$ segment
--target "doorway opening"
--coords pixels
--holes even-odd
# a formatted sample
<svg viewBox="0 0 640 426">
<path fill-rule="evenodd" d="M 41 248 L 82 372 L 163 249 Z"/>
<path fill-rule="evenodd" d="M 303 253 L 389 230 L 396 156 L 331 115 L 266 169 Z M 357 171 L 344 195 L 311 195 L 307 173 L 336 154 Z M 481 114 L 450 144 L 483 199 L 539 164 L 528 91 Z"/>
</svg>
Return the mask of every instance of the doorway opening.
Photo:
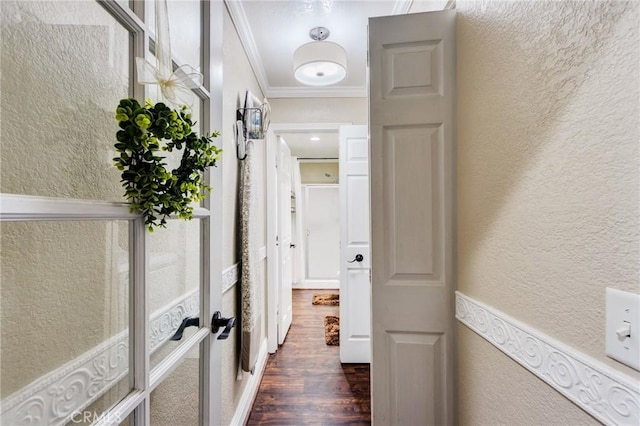
<svg viewBox="0 0 640 426">
<path fill-rule="evenodd" d="M 311 123 L 277 124 L 273 123 L 267 135 L 266 163 L 267 177 L 267 257 L 268 261 L 267 316 L 268 348 L 270 353 L 275 353 L 283 342 L 288 332 L 287 313 L 292 311 L 292 301 L 291 296 L 293 289 L 323 289 L 339 292 L 340 263 L 339 258 L 340 242 L 339 169 L 338 165 L 339 143 L 338 138 L 340 126 L 346 123 Z"/>
<path fill-rule="evenodd" d="M 343 305 L 346 257 L 342 249 L 345 215 L 343 201 L 345 172 L 342 168 L 341 136 L 346 128 L 355 127 L 345 123 L 325 124 L 272 124 L 267 139 L 267 242 L 274 242 L 267 256 L 269 273 L 268 294 L 275 298 L 268 299 L 269 350 L 273 355 L 269 358 L 248 424 L 264 422 L 272 415 L 279 420 L 312 420 L 329 415 L 337 422 L 367 423 L 371 421 L 370 388 L 370 350 L 367 358 L 342 360 L 343 321 L 354 323 Z M 367 229 L 363 231 L 368 234 L 368 185 L 364 186 L 366 200 L 357 207 L 366 210 Z M 327 303 L 314 304 L 316 295 L 330 299 Z M 369 282 L 368 262 L 360 267 Z M 366 126 L 357 126 L 364 129 L 363 147 L 367 151 Z M 292 322 L 286 325 L 287 312 L 291 312 Z M 364 328 L 369 328 L 371 318 L 366 318 Z M 361 305 L 370 306 L 368 301 L 361 300 Z M 312 403 L 304 403 L 305 398 L 312 398 Z M 355 262 L 354 269 L 361 264 Z"/>
</svg>

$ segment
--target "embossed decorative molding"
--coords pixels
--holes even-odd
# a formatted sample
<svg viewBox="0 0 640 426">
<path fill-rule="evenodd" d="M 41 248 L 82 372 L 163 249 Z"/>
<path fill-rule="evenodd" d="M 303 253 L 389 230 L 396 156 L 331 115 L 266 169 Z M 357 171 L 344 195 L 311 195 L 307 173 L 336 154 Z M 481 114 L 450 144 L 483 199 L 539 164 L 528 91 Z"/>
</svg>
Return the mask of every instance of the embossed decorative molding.
<svg viewBox="0 0 640 426">
<path fill-rule="evenodd" d="M 240 263 L 237 263 L 223 271 L 222 278 L 222 293 L 224 294 L 234 286 L 238 282 L 239 276 L 239 271 Z"/>
<path fill-rule="evenodd" d="M 74 414 L 80 412 L 98 399 L 108 390 L 128 374 L 129 348 L 129 331 L 123 331 L 75 359 L 33 382 L 21 390 L 3 400 L 0 406 L 0 424 L 16 426 L 27 425 L 62 425 L 70 422 Z M 176 330 L 185 316 L 197 315 L 199 308 L 199 292 L 196 288 L 152 314 L 150 324 L 150 345 L 152 353 L 163 345 Z"/>
<path fill-rule="evenodd" d="M 640 425 L 640 383 L 596 360 L 495 309 L 456 291 L 456 318 L 465 325 L 499 349 L 569 399 L 582 409 L 603 423 L 614 425 Z"/>
<path fill-rule="evenodd" d="M 239 262 L 224 270 L 222 276 L 222 293 L 225 293 L 236 285 L 239 280 L 240 266 Z M 266 246 L 262 246 L 258 252 L 258 261 L 262 262 L 262 261 L 266 259 L 267 253 Z"/>
</svg>

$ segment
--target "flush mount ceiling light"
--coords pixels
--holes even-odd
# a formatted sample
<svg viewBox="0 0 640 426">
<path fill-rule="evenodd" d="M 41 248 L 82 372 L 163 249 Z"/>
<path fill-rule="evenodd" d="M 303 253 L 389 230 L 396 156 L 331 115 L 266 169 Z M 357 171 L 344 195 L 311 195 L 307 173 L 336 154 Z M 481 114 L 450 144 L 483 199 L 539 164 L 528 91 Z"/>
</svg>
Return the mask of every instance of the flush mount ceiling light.
<svg viewBox="0 0 640 426">
<path fill-rule="evenodd" d="M 295 78 L 301 83 L 312 86 L 325 86 L 335 84 L 343 80 L 346 75 L 346 52 L 340 45 L 330 42 L 325 41 L 329 35 L 329 30 L 324 27 L 316 27 L 310 30 L 309 35 L 314 41 L 300 46 L 294 53 L 293 59 L 294 65 Z"/>
<path fill-rule="evenodd" d="M 319 141 L 320 139 L 321 138 L 317 136 L 313 136 L 309 139 L 312 141 Z"/>
</svg>

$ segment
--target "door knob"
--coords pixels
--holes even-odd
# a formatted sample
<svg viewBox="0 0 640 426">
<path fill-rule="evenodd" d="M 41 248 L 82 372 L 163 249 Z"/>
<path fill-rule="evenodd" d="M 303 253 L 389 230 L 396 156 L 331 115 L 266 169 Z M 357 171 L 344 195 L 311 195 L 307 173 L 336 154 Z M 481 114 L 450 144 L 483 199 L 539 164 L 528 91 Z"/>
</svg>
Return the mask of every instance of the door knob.
<svg viewBox="0 0 640 426">
<path fill-rule="evenodd" d="M 217 333 L 221 327 L 225 327 L 223 331 L 217 338 L 217 340 L 224 340 L 228 338 L 231 330 L 235 325 L 235 317 L 223 318 L 220 312 L 216 311 L 213 316 L 211 326 L 213 335 Z"/>
<path fill-rule="evenodd" d="M 290 246 L 290 248 L 295 248 L 296 246 L 296 244 L 291 243 Z"/>
<path fill-rule="evenodd" d="M 362 262 L 364 258 L 362 254 L 357 254 L 353 260 L 349 261 L 347 261 L 348 263 L 361 262 Z"/>
</svg>

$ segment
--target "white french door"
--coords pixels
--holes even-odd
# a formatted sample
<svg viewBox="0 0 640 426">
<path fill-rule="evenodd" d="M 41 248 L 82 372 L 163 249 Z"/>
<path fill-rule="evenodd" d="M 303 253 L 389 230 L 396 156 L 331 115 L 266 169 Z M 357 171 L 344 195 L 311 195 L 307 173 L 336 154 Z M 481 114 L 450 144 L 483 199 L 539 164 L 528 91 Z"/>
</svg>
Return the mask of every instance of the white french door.
<svg viewBox="0 0 640 426">
<path fill-rule="evenodd" d="M 156 90 L 136 84 L 135 57 L 145 57 L 153 63 L 153 1 L 90 1 L 80 0 L 65 2 L 4 1 L 0 8 L 3 44 L 2 137 L 0 197 L 2 294 L 0 314 L 1 354 L 0 423 L 48 425 L 80 424 L 171 425 L 208 425 L 221 423 L 220 385 L 221 343 L 209 328 L 214 311 L 221 308 L 221 191 L 215 191 L 195 210 L 193 221 L 170 220 L 167 227 L 150 234 L 139 216 L 130 212 L 122 197 L 119 174 L 111 162 L 117 126 L 113 115 L 119 99 L 127 97 L 159 99 Z M 222 62 L 222 2 L 169 0 L 169 15 L 175 64 L 189 63 L 204 73 L 204 85 L 194 91 L 196 100 L 192 109 L 200 134 L 221 128 L 221 76 L 213 64 Z M 184 319 L 199 317 L 199 327 L 188 327 L 180 340 L 172 340 Z M 206 174 L 211 187 L 221 186 L 221 165 Z M 168 157 L 169 167 L 178 160 Z"/>
</svg>

